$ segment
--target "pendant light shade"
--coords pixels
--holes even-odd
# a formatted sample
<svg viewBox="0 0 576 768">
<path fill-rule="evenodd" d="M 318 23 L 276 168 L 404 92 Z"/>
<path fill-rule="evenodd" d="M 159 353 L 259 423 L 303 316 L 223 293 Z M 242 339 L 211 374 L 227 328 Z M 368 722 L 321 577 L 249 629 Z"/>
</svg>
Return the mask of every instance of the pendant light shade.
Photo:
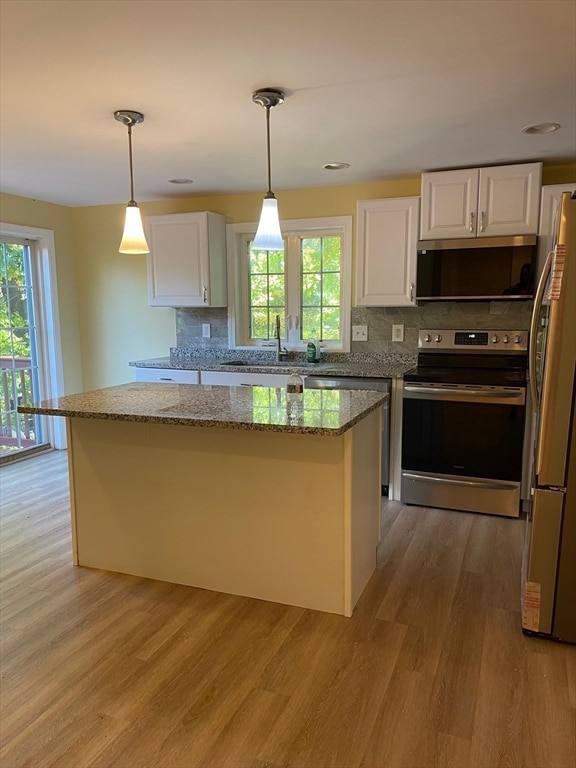
<svg viewBox="0 0 576 768">
<path fill-rule="evenodd" d="M 139 206 L 134 202 L 130 202 L 126 209 L 125 224 L 119 252 L 125 254 L 147 254 L 149 251 L 145 236 Z"/>
<path fill-rule="evenodd" d="M 280 228 L 277 199 L 273 196 L 264 198 L 261 215 L 256 235 L 253 243 L 253 247 L 258 249 L 275 250 L 284 250 L 284 243 Z"/>
<path fill-rule="evenodd" d="M 277 89 L 268 88 L 254 92 L 252 98 L 254 102 L 265 108 L 266 112 L 267 148 L 268 189 L 264 199 L 259 223 L 253 245 L 254 249 L 277 250 L 284 250 L 284 243 L 280 228 L 277 200 L 271 188 L 270 124 L 270 109 L 284 102 L 284 93 Z"/>
<path fill-rule="evenodd" d="M 149 250 L 144 233 L 140 210 L 134 199 L 133 164 L 132 155 L 132 129 L 133 125 L 143 122 L 145 116 L 141 113 L 128 110 L 119 110 L 114 113 L 115 119 L 128 127 L 129 150 L 130 188 L 130 200 L 127 206 L 124 230 L 119 252 L 125 254 L 147 254 Z"/>
</svg>

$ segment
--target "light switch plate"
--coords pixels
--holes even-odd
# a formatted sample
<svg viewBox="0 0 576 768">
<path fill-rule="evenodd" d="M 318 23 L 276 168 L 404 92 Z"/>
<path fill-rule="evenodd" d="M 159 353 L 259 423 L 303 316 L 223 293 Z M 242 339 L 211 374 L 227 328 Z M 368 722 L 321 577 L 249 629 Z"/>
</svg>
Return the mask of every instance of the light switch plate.
<svg viewBox="0 0 576 768">
<path fill-rule="evenodd" d="M 211 336 L 211 328 L 209 323 L 203 323 L 202 326 L 202 338 L 210 338 Z"/>
<path fill-rule="evenodd" d="M 352 341 L 368 341 L 368 329 L 367 325 L 353 325 L 352 328 Z"/>
<path fill-rule="evenodd" d="M 400 342 L 404 341 L 404 324 L 392 324 L 392 342 Z"/>
</svg>

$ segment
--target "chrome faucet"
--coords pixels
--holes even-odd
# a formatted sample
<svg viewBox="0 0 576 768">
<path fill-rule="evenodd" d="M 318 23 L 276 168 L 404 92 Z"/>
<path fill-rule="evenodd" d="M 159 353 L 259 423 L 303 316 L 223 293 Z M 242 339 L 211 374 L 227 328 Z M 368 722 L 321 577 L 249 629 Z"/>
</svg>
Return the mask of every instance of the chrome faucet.
<svg viewBox="0 0 576 768">
<path fill-rule="evenodd" d="M 285 347 L 281 346 L 280 316 L 281 315 L 277 314 L 275 320 L 275 328 L 274 337 L 276 340 L 276 362 L 279 362 L 286 358 L 288 351 Z"/>
</svg>

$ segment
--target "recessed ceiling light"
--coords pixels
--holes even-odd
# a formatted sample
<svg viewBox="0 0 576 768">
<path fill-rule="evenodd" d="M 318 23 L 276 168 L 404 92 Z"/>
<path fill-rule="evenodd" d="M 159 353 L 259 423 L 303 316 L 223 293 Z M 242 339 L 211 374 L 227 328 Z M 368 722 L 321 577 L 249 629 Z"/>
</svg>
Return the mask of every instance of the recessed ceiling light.
<svg viewBox="0 0 576 768">
<path fill-rule="evenodd" d="M 187 178 L 174 178 L 169 180 L 170 183 L 175 184 L 192 184 L 194 180 Z"/>
<path fill-rule="evenodd" d="M 527 126 L 522 129 L 522 132 L 529 134 L 545 134 L 550 133 L 556 131 L 560 129 L 561 125 L 557 123 L 541 123 Z"/>
<path fill-rule="evenodd" d="M 324 165 L 323 164 L 323 168 L 327 170 L 343 170 L 348 168 L 351 166 L 345 162 L 332 162 Z"/>
</svg>

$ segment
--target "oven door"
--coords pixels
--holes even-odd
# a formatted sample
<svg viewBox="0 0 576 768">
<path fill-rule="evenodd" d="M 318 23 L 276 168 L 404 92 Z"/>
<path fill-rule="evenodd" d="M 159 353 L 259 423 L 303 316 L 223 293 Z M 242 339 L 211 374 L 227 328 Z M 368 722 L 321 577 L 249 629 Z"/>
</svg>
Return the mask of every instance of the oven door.
<svg viewBox="0 0 576 768">
<path fill-rule="evenodd" d="M 524 387 L 481 387 L 405 382 L 403 392 L 402 462 L 402 502 L 518 516 L 522 467 L 526 393 Z"/>
</svg>

